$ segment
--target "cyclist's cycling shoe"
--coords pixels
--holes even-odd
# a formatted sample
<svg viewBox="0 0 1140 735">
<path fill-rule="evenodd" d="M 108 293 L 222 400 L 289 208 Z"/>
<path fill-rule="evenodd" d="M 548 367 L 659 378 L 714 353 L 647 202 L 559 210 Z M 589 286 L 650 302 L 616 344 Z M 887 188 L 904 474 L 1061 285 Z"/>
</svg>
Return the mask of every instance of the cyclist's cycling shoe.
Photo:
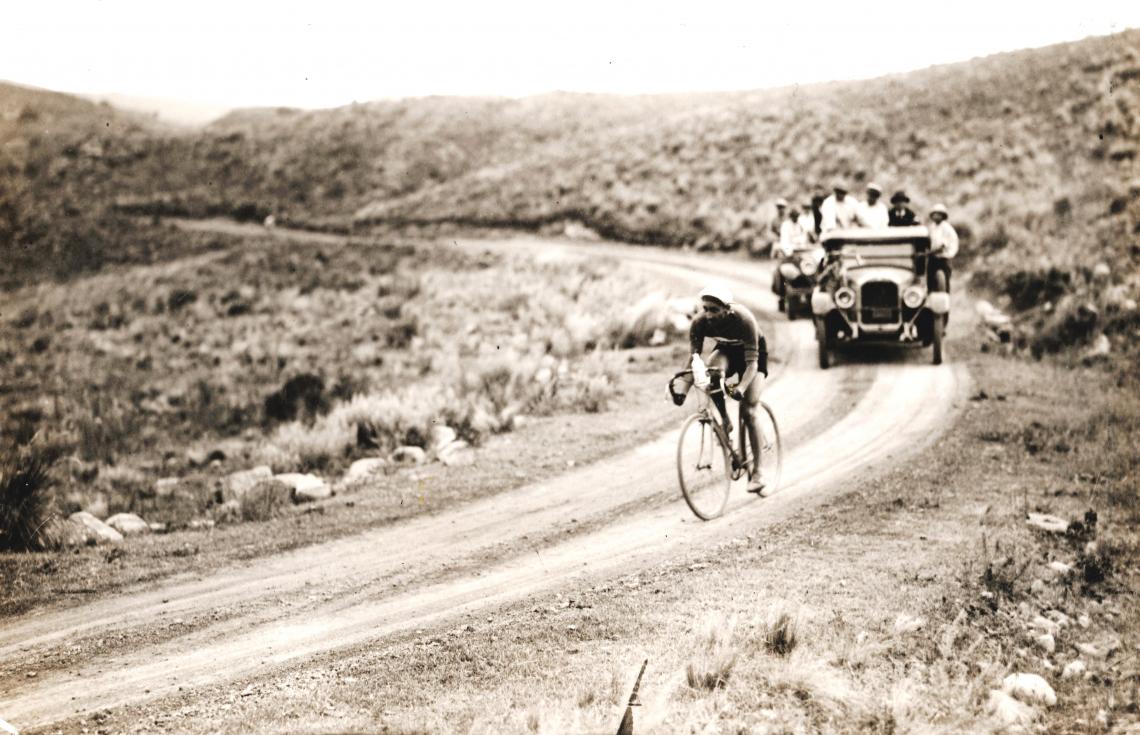
<svg viewBox="0 0 1140 735">
<path fill-rule="evenodd" d="M 747 490 L 747 492 L 759 495 L 762 495 L 766 487 L 764 480 L 758 475 L 749 479 Z"/>
</svg>

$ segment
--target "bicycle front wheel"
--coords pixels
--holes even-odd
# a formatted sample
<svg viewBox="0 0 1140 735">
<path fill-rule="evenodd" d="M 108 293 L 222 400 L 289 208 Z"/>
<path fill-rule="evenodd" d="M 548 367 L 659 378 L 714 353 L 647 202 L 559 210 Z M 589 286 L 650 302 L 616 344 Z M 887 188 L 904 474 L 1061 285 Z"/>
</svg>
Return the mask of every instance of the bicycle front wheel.
<svg viewBox="0 0 1140 735">
<path fill-rule="evenodd" d="M 679 439 L 677 454 L 678 479 L 684 498 L 695 515 L 703 520 L 709 520 L 719 517 L 725 509 L 730 491 L 732 470 L 728 447 L 717 430 L 712 419 L 704 414 L 698 413 L 692 415 L 684 422 Z"/>
<path fill-rule="evenodd" d="M 775 415 L 770 406 L 761 401 L 756 412 L 756 424 L 760 435 L 759 439 L 760 457 L 759 465 L 765 485 L 765 494 L 773 493 L 780 487 L 783 459 L 783 450 L 778 426 Z"/>
</svg>

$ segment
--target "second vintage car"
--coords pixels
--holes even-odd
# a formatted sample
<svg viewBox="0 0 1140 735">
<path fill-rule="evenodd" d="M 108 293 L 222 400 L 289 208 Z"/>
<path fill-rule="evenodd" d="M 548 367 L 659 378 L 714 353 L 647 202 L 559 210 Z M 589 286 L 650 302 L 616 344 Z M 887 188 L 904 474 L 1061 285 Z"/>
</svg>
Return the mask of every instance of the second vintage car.
<svg viewBox="0 0 1140 735">
<path fill-rule="evenodd" d="M 811 316 L 811 297 L 823 252 L 818 246 L 812 245 L 806 248 L 800 248 L 784 253 L 778 253 L 780 260 L 773 274 L 772 283 L 772 291 L 778 296 L 778 309 L 786 313 L 789 320 L 794 320 L 798 315 Z"/>
<path fill-rule="evenodd" d="M 908 227 L 841 229 L 825 233 L 821 243 L 825 252 L 824 265 L 811 298 L 811 306 L 818 344 L 820 368 L 828 368 L 839 346 L 859 342 L 884 342 L 932 346 L 934 364 L 941 364 L 945 323 L 950 309 L 950 297 L 940 271 L 928 286 L 927 271 L 930 247 L 929 232 L 925 226 Z"/>
</svg>

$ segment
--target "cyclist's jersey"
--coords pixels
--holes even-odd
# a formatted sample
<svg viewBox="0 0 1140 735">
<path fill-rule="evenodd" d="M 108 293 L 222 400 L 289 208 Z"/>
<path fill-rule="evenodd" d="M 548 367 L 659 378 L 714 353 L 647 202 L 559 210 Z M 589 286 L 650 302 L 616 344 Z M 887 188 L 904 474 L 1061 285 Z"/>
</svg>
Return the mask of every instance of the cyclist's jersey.
<svg viewBox="0 0 1140 735">
<path fill-rule="evenodd" d="M 731 348 L 742 350 L 745 363 L 757 362 L 761 351 L 766 352 L 766 342 L 755 317 L 744 305 L 732 304 L 726 312 L 713 316 L 703 312 L 691 321 L 690 332 L 691 353 L 701 353 L 705 337 L 716 341 L 718 349 Z"/>
</svg>

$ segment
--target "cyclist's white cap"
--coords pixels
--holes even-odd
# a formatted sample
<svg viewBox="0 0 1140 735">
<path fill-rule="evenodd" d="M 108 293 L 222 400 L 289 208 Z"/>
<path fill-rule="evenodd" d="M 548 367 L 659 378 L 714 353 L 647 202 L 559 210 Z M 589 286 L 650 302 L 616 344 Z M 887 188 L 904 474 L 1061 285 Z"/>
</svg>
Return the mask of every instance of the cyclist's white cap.
<svg viewBox="0 0 1140 735">
<path fill-rule="evenodd" d="M 704 299 L 709 299 L 717 302 L 726 307 L 732 303 L 732 294 L 728 287 L 721 284 L 712 284 L 703 288 L 699 294 L 699 298 Z"/>
</svg>

